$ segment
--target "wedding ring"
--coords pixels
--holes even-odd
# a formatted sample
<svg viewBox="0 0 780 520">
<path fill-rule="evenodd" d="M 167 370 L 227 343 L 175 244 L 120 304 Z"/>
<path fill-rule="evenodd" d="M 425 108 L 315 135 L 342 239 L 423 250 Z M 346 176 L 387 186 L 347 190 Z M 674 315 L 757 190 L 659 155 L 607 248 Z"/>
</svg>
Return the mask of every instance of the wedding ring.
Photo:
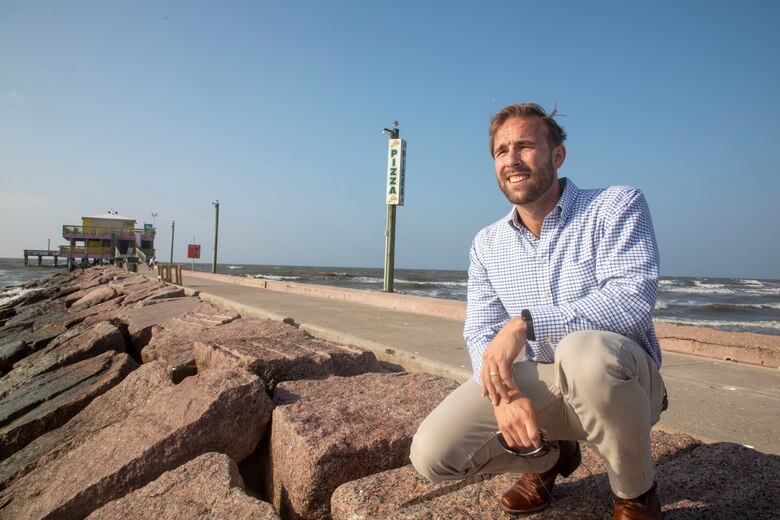
<svg viewBox="0 0 780 520">
<path fill-rule="evenodd" d="M 492 371 L 488 374 L 492 377 L 498 376 L 501 374 L 498 372 Z"/>
</svg>

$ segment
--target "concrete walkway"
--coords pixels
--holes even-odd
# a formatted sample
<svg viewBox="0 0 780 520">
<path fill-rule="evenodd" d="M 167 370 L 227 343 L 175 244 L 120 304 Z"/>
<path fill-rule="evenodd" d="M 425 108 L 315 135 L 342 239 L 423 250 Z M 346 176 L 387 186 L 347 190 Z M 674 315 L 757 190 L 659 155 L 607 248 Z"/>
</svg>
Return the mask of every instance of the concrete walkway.
<svg viewBox="0 0 780 520">
<path fill-rule="evenodd" d="M 298 285 L 297 291 L 320 295 L 285 293 L 278 285 L 276 290 L 245 285 L 246 278 L 185 272 L 182 280 L 185 287 L 198 293 L 202 299 L 215 305 L 234 309 L 244 317 L 264 317 L 292 322 L 315 337 L 371 349 L 380 361 L 405 370 L 431 372 L 463 381 L 471 375 L 470 362 L 462 336 L 463 320 L 402 311 L 398 308 L 419 308 L 429 299 L 350 290 Z M 665 352 L 662 372 L 670 398 L 670 408 L 662 416 L 658 428 L 673 432 L 685 432 L 707 441 L 728 441 L 750 446 L 762 452 L 780 455 L 780 437 L 776 434 L 780 423 L 780 370 L 674 353 Z M 446 309 L 444 315 L 459 315 Z M 355 303 L 355 299 L 372 304 Z M 413 302 L 404 307 L 403 301 Z"/>
</svg>

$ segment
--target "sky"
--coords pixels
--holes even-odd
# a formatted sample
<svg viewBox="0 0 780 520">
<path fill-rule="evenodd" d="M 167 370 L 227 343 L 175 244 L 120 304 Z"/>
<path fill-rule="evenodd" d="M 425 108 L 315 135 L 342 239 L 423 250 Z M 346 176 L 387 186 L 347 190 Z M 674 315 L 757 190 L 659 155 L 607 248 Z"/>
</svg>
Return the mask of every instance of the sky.
<svg viewBox="0 0 780 520">
<path fill-rule="evenodd" d="M 218 259 L 222 263 L 363 267 L 382 267 L 385 255 L 387 136 L 380 131 L 396 120 L 407 144 L 405 205 L 397 208 L 395 267 L 466 270 L 470 244 L 478 230 L 505 215 L 511 207 L 499 190 L 487 144 L 490 117 L 505 105 L 531 100 L 560 111 L 559 121 L 568 133 L 566 162 L 558 172 L 584 189 L 624 183 L 642 189 L 650 205 L 661 255 L 661 274 L 668 276 L 780 278 L 780 167 L 775 157 L 780 148 L 780 1 L 491 1 L 168 1 L 0 0 L 0 241 L 0 257 L 21 257 L 23 249 L 63 245 L 62 224 L 79 225 L 82 217 L 112 211 L 157 226 L 157 258 L 169 259 L 174 220 L 174 261 L 186 261 L 187 243 L 202 244 L 202 262 L 212 259 L 216 200 L 220 201 Z"/>
</svg>

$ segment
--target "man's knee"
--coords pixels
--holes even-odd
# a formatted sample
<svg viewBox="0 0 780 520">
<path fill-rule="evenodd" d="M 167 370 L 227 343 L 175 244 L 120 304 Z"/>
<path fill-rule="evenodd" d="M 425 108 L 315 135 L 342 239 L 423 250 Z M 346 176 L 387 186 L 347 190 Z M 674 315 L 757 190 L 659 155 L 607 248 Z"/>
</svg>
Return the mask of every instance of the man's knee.
<svg viewBox="0 0 780 520">
<path fill-rule="evenodd" d="M 434 482 L 441 482 L 448 479 L 443 470 L 444 467 L 443 459 L 446 458 L 442 448 L 445 448 L 441 442 L 437 442 L 436 435 L 427 423 L 427 421 L 423 421 L 413 438 L 410 451 L 410 461 L 419 474 L 428 479 Z"/>
<path fill-rule="evenodd" d="M 609 367 L 614 365 L 619 345 L 625 338 L 613 333 L 588 330 L 571 333 L 561 340 L 556 348 L 555 356 L 559 371 L 568 380 L 575 377 L 583 382 L 597 382 L 602 380 Z"/>
</svg>

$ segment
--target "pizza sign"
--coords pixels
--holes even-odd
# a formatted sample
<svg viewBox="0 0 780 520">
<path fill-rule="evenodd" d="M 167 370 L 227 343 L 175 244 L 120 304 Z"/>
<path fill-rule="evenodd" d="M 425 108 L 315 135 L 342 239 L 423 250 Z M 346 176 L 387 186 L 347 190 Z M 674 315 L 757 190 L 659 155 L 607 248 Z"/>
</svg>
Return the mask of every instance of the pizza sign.
<svg viewBox="0 0 780 520">
<path fill-rule="evenodd" d="M 389 205 L 403 205 L 404 201 L 404 184 L 405 162 L 406 142 L 401 139 L 391 139 L 389 142 L 387 183 L 386 202 Z"/>
</svg>

